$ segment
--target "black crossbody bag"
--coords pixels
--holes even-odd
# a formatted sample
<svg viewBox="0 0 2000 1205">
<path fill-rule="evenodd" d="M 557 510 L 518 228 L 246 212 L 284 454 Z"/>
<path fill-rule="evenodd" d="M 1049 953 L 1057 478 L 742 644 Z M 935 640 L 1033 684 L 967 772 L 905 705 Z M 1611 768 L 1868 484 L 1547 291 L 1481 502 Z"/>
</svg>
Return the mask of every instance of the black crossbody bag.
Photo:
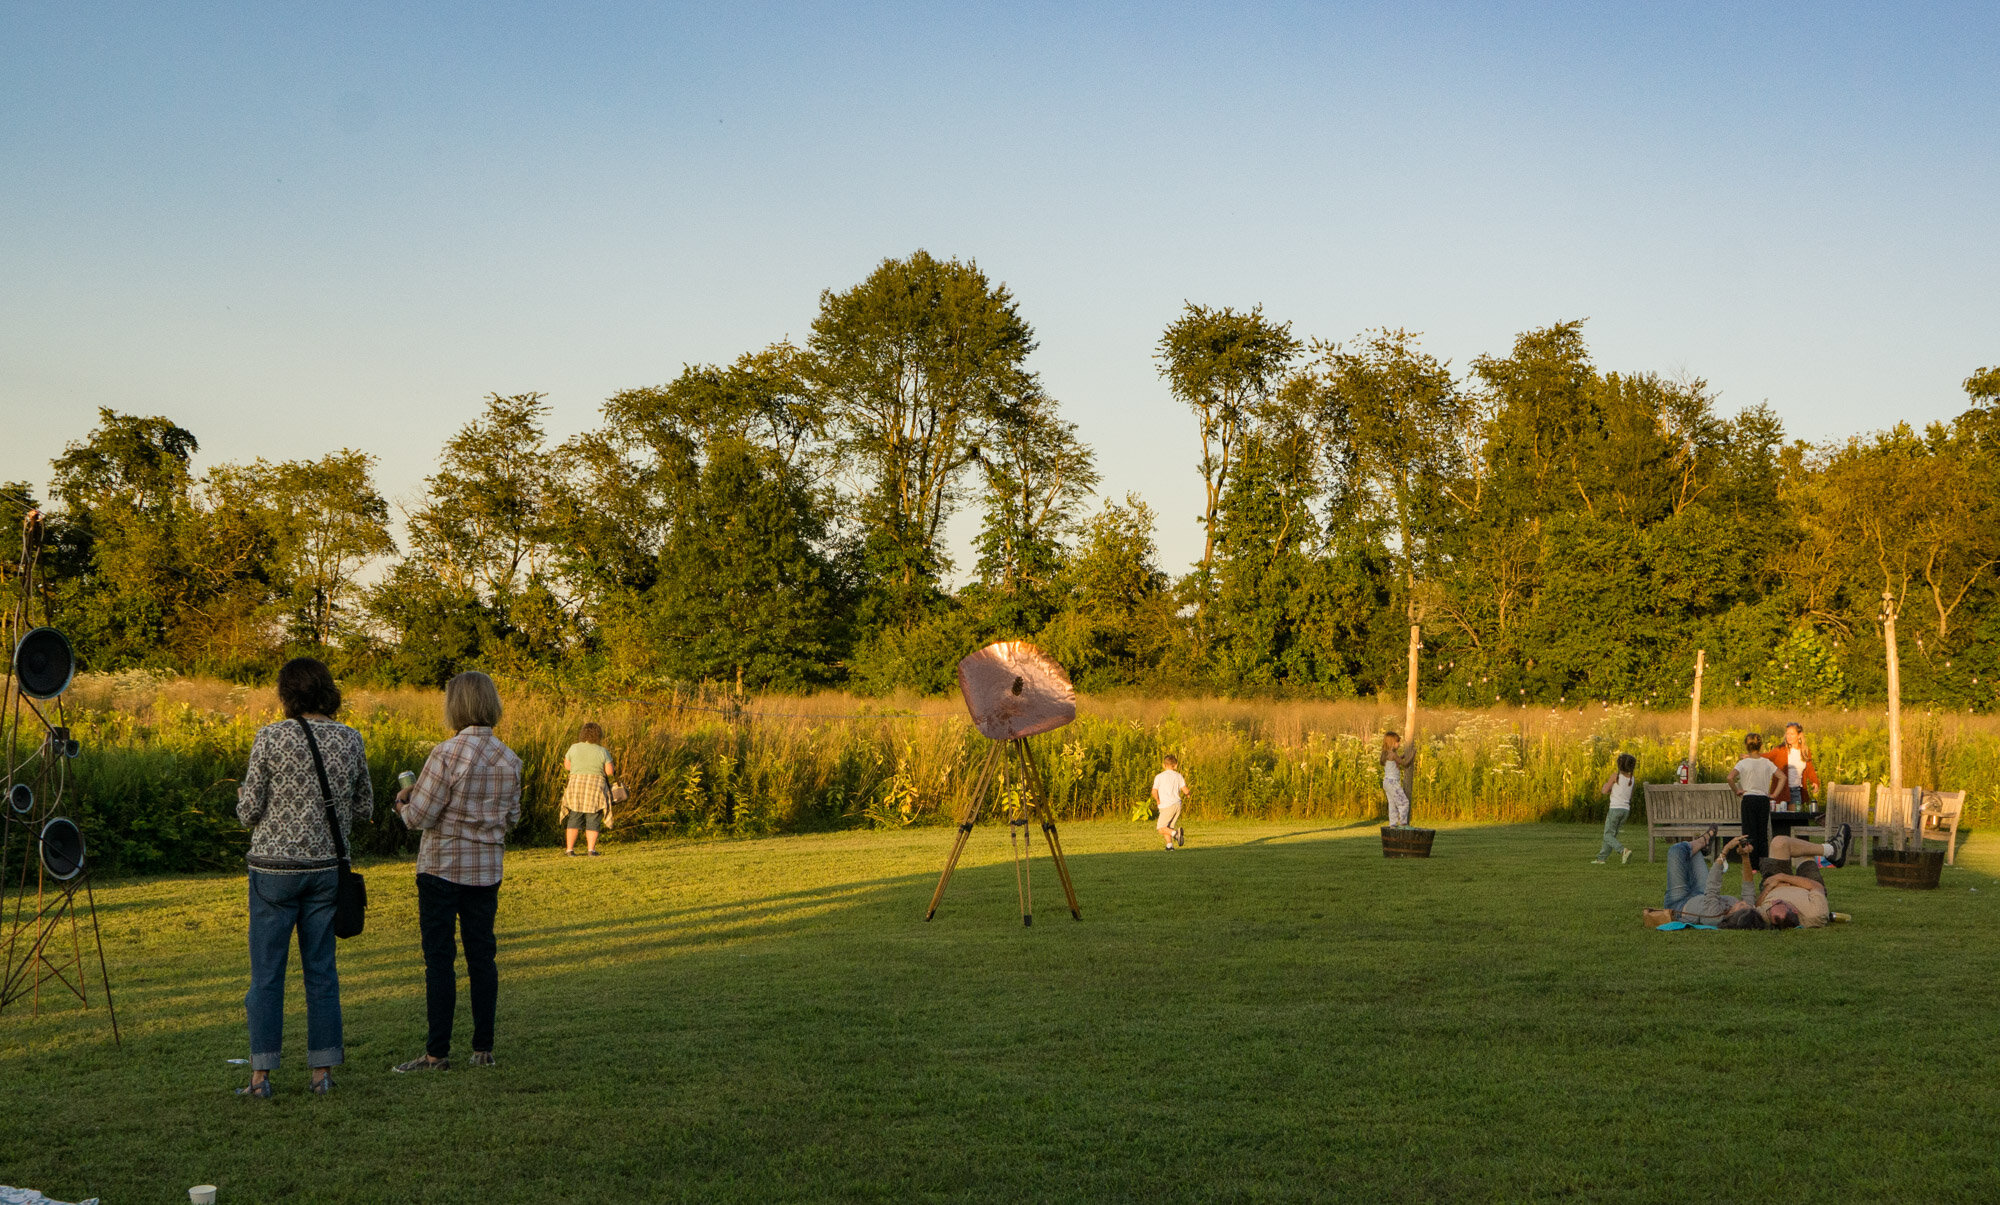
<svg viewBox="0 0 2000 1205">
<path fill-rule="evenodd" d="M 367 902 L 364 877 L 352 869 L 348 850 L 341 833 L 322 756 L 309 722 L 299 717 L 314 764 L 321 791 L 324 813 L 338 859 L 336 908 L 333 927 L 337 938 L 351 938 L 363 932 Z"/>
</svg>

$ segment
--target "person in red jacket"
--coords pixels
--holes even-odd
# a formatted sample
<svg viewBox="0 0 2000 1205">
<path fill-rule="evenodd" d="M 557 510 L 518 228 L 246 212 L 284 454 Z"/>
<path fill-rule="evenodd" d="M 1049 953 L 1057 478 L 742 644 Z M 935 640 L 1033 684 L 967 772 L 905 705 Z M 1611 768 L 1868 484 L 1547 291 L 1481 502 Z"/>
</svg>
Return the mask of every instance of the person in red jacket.
<svg viewBox="0 0 2000 1205">
<path fill-rule="evenodd" d="M 1803 810 L 1816 794 L 1820 783 L 1811 753 L 1804 740 L 1802 724 L 1791 722 L 1784 727 L 1784 743 L 1764 754 L 1785 776 L 1785 787 L 1789 804 L 1793 810 Z"/>
</svg>

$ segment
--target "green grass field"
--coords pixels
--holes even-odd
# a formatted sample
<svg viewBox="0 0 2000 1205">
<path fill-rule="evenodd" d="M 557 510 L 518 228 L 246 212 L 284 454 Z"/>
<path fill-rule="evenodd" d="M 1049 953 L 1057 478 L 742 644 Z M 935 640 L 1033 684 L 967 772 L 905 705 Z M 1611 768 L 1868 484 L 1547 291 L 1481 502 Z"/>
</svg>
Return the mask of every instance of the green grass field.
<svg viewBox="0 0 2000 1205">
<path fill-rule="evenodd" d="M 183 1200 L 188 1184 L 217 1183 L 221 1201 L 1315 1200 L 1970 1201 L 2000 1198 L 2000 1029 L 1995 1015 L 2000 846 L 1975 836 L 1935 894 L 1881 891 L 1858 865 L 1829 875 L 1852 925 L 1783 934 L 1645 932 L 1637 910 L 1659 900 L 1663 865 L 1591 866 L 1595 826 L 1447 827 L 1431 861 L 1384 861 L 1373 828 L 1257 823 L 1191 825 L 1186 851 L 1161 853 L 1149 825 L 1101 822 L 1065 830 L 1084 921 L 1069 920 L 1048 862 L 1037 859 L 1037 925 L 1019 926 L 1005 828 L 981 827 L 935 923 L 921 917 L 952 832 L 937 827 L 704 843 L 618 843 L 590 862 L 542 849 L 511 852 L 501 906 L 500 1066 L 404 1078 L 387 1069 L 422 1050 L 423 1003 L 409 862 L 373 862 L 369 932 L 341 946 L 349 1060 L 329 1100 L 305 1094 L 304 1019 L 295 969 L 277 1100 L 235 1099 L 246 1049 L 243 878 L 230 873 L 106 883 L 97 894 L 126 1042 L 114 1048 L 102 1009 L 0 1015 L 0 1181 L 116 1205 Z"/>
</svg>

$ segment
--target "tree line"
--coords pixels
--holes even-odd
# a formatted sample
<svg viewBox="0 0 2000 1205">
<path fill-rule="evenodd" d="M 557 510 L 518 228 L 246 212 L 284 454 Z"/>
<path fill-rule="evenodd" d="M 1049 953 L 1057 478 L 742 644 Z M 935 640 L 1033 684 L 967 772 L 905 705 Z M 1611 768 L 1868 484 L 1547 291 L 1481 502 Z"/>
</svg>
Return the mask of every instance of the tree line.
<svg viewBox="0 0 2000 1205">
<path fill-rule="evenodd" d="M 1696 648 L 1707 648 L 1714 701 L 1836 706 L 1881 698 L 1883 606 L 1898 612 L 1907 698 L 1985 710 L 2000 696 L 2000 368 L 1972 374 L 1965 413 L 1917 431 L 1907 424 L 1818 446 L 1792 439 L 1765 405 L 1722 414 L 1706 381 L 1598 368 L 1577 320 L 1532 330 L 1456 373 L 1405 330 L 1377 329 L 1340 342 L 1302 336 L 1260 310 L 1186 304 L 1155 348 L 1163 398 L 1195 417 L 1203 555 L 1178 577 L 1158 563 L 1156 514 L 1138 498 L 1100 500 L 1093 454 L 1029 363 L 1036 339 L 1011 292 L 976 265 L 916 252 L 821 300 L 810 334 L 610 397 L 594 430 L 552 441 L 542 394 L 494 395 L 443 447 L 397 538 L 365 450 L 193 470 L 197 436 L 170 419 L 107 411 L 54 461 L 42 569 L 50 603 L 89 668 L 164 667 L 255 679 L 301 650 L 327 657 L 348 677 L 433 684 L 466 665 L 623 690 L 705 680 L 764 690 L 946 691 L 958 657 L 992 638 L 1033 638 L 1069 667 L 1081 687 L 1339 696 L 1402 691 L 1408 631 L 1421 628 L 1420 691 L 1431 704 L 1678 702 Z M 966 584 L 955 588 L 945 524 L 970 506 L 982 519 Z M 41 500 L 21 483 L 0 487 L 0 517 L 12 525 Z"/>
</svg>

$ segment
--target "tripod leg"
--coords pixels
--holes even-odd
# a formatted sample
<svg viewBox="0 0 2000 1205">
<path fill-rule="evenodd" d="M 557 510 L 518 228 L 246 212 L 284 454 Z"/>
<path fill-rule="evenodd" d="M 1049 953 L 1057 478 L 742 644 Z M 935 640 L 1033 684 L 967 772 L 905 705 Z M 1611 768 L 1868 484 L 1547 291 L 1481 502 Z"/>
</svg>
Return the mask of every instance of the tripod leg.
<svg viewBox="0 0 2000 1205">
<path fill-rule="evenodd" d="M 926 913 L 925 920 L 929 922 L 934 916 L 950 878 L 974 825 L 976 810 L 973 814 L 960 822 L 957 835 Z"/>
<path fill-rule="evenodd" d="M 1056 826 L 1052 817 L 1044 810 L 1042 826 L 1046 841 L 1073 918 L 1080 921 L 1080 910 L 1062 851 Z"/>
<path fill-rule="evenodd" d="M 1061 848 L 1060 840 L 1049 803 L 1046 783 L 1023 744 L 1020 754 L 1025 774 L 1032 785 L 1044 835 L 1073 918 L 1080 921 L 1080 910 Z"/>
<path fill-rule="evenodd" d="M 91 922 L 99 959 L 101 980 L 114 1034 L 114 1044 L 122 1047 L 122 1040 L 119 1033 L 116 1015 L 111 993 L 99 926 L 95 912 L 93 893 L 87 875 L 84 884 L 91 913 Z"/>
<path fill-rule="evenodd" d="M 961 813 L 957 836 L 925 916 L 926 922 L 933 918 L 964 847 L 973 828 L 999 760 L 999 748 L 990 751 L 974 789 Z"/>
<path fill-rule="evenodd" d="M 1028 881 L 1027 868 L 1031 850 L 1023 851 L 1023 843 L 1029 840 L 1025 815 L 1010 819 L 1010 841 L 1014 849 L 1017 878 L 1017 893 L 1020 900 L 1023 926 L 1032 926 L 1032 905 L 1031 888 Z"/>
</svg>

